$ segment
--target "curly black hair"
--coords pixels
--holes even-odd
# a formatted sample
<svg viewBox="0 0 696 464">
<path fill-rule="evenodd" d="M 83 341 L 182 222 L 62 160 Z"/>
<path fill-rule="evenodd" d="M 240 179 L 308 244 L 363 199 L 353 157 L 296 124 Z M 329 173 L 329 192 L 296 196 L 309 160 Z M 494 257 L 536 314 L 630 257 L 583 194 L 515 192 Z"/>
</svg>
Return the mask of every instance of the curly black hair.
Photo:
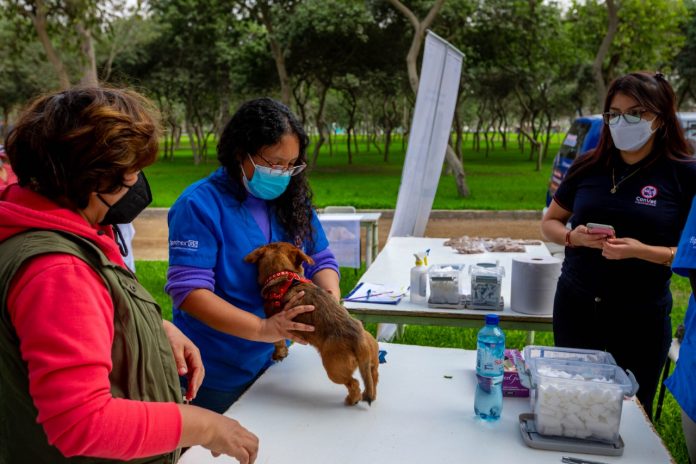
<svg viewBox="0 0 696 464">
<path fill-rule="evenodd" d="M 301 124 L 286 105 L 269 98 L 259 98 L 243 103 L 225 126 L 217 146 L 218 158 L 221 165 L 226 168 L 232 187 L 231 191 L 240 202 L 245 200 L 248 194 L 242 183 L 242 163 L 248 154 L 257 154 L 262 148 L 278 144 L 284 135 L 291 134 L 297 137 L 300 148 L 297 164 L 306 163 L 306 150 L 309 140 Z M 312 193 L 306 178 L 306 170 L 290 178 L 289 185 L 283 194 L 270 202 L 274 208 L 277 220 L 293 239 L 296 246 L 308 239 L 312 243 L 313 230 L 311 225 L 312 209 Z"/>
</svg>

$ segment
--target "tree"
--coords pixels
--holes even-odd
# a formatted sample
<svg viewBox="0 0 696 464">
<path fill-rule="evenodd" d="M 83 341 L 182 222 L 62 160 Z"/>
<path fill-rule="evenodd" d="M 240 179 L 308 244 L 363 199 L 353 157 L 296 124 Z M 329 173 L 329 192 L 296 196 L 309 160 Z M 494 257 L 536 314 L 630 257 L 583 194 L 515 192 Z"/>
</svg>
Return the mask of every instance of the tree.
<svg viewBox="0 0 696 464">
<path fill-rule="evenodd" d="M 280 1 L 268 0 L 238 0 L 237 4 L 243 12 L 247 13 L 251 19 L 262 25 L 265 30 L 265 37 L 275 64 L 279 84 L 281 92 L 281 101 L 289 106 L 292 98 L 292 85 L 291 80 L 286 63 L 286 57 L 290 44 L 281 39 L 276 31 L 277 27 L 281 27 L 279 18 L 286 18 L 292 15 L 296 6 L 301 0 L 284 0 Z"/>
<path fill-rule="evenodd" d="M 7 134 L 11 116 L 14 110 L 45 89 L 55 86 L 56 81 L 50 64 L 45 61 L 40 44 L 34 40 L 18 40 L 22 35 L 22 27 L 0 16 L 0 41 L 3 45 L 0 49 L 0 117 L 0 139 L 4 139 Z M 22 20 L 29 21 L 28 17 Z"/>
<path fill-rule="evenodd" d="M 618 8 L 613 0 L 606 0 L 606 4 L 608 17 L 607 31 L 598 49 L 592 65 L 592 71 L 597 91 L 597 104 L 600 108 L 603 104 L 604 98 L 606 94 L 606 83 L 603 71 L 603 64 L 618 28 L 619 21 L 618 16 Z"/>
<path fill-rule="evenodd" d="M 679 76 L 679 82 L 677 87 L 678 99 L 678 105 L 681 107 L 684 102 L 690 98 L 691 102 L 696 102 L 696 4 L 691 4 L 689 9 L 688 20 L 683 26 L 682 30 L 686 39 L 683 47 L 675 58 L 674 66 Z"/>
<path fill-rule="evenodd" d="M 36 35 L 63 89 L 70 88 L 71 82 L 79 81 L 82 85 L 95 86 L 99 85 L 97 73 L 95 45 L 95 31 L 100 32 L 110 15 L 110 11 L 123 8 L 124 0 L 0 0 L 0 4 L 10 19 L 21 23 L 20 17 L 29 18 Z M 71 73 L 77 77 L 71 78 Z"/>
<path fill-rule="evenodd" d="M 296 92 L 297 96 L 306 99 L 310 85 L 314 90 L 315 105 L 313 119 L 319 136 L 313 148 L 312 164 L 316 164 L 320 148 L 327 139 L 328 130 L 324 115 L 327 95 L 335 80 L 354 71 L 361 59 L 363 48 L 368 40 L 367 30 L 372 22 L 372 17 L 362 3 L 346 0 L 331 2 L 320 0 L 306 0 L 297 5 L 292 16 L 287 18 L 276 30 L 283 43 L 291 44 L 287 59 L 290 74 L 295 77 L 296 90 L 304 83 L 304 92 Z M 298 101 L 302 115 L 306 111 L 302 101 Z"/>
<path fill-rule="evenodd" d="M 683 25 L 689 16 L 683 0 L 622 0 L 615 4 L 618 21 L 617 30 L 601 63 L 602 78 L 605 85 L 620 75 L 639 70 L 658 70 L 669 72 L 676 56 L 684 43 Z M 597 0 L 588 0 L 584 2 L 574 2 L 567 14 L 569 33 L 572 38 L 578 52 L 582 55 L 589 54 L 594 57 L 593 79 L 597 88 L 595 101 L 601 98 L 600 107 L 606 93 L 601 91 L 596 71 L 601 67 L 596 55 L 603 45 L 609 22 L 609 12 L 604 3 Z"/>
<path fill-rule="evenodd" d="M 413 92 L 417 94 L 419 79 L 416 64 L 427 30 L 434 20 L 444 3 L 444 0 L 436 0 L 422 21 L 407 7 L 399 0 L 389 0 L 396 10 L 406 17 L 413 27 L 414 32 L 410 48 L 406 58 L 409 80 Z M 445 159 L 447 164 L 454 174 L 455 181 L 459 195 L 463 197 L 469 196 L 470 192 L 466 183 L 466 177 L 461 162 L 450 145 L 448 145 L 446 150 Z"/>
</svg>

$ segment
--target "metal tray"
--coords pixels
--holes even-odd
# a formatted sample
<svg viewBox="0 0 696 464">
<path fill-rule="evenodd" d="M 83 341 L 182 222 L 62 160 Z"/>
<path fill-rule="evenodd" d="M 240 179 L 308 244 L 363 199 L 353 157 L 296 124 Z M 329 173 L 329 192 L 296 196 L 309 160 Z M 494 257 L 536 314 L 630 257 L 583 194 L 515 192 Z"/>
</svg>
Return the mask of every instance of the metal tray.
<svg viewBox="0 0 696 464">
<path fill-rule="evenodd" d="M 621 456 L 624 451 L 624 443 L 620 435 L 616 442 L 610 443 L 566 437 L 548 436 L 541 435 L 536 431 L 535 418 L 534 413 L 524 413 L 519 415 L 519 422 L 521 435 L 526 445 L 532 448 L 564 452 L 611 456 Z"/>
</svg>

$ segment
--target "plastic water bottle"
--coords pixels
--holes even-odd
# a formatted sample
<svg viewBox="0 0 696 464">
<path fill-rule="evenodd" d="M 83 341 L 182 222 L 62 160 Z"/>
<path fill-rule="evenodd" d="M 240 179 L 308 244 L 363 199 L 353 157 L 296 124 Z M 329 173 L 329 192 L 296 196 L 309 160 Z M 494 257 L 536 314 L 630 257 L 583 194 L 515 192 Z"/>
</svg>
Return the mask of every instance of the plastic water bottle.
<svg viewBox="0 0 696 464">
<path fill-rule="evenodd" d="M 412 303 L 419 304 L 426 304 L 427 288 L 427 278 L 428 272 L 426 264 L 426 253 L 415 253 L 414 255 L 416 259 L 415 266 L 411 268 L 410 275 L 410 299 Z"/>
<path fill-rule="evenodd" d="M 474 408 L 476 414 L 484 420 L 493 421 L 499 419 L 502 411 L 503 401 L 502 386 L 504 371 L 503 367 L 505 344 L 505 336 L 499 325 L 499 316 L 494 314 L 487 314 L 484 327 L 478 332 L 477 341 L 477 358 L 476 369 L 478 382 L 475 395 Z"/>
</svg>

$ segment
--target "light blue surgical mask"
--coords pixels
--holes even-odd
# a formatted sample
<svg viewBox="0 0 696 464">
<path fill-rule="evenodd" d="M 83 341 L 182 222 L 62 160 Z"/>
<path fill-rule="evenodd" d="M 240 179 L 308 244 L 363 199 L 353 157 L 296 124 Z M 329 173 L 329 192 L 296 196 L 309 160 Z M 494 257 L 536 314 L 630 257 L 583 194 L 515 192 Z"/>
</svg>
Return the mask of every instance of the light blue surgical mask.
<svg viewBox="0 0 696 464">
<path fill-rule="evenodd" d="M 243 183 L 248 192 L 258 198 L 265 200 L 272 200 L 277 198 L 283 194 L 287 188 L 291 179 L 291 173 L 288 171 L 284 171 L 264 166 L 261 166 L 253 162 L 253 159 L 249 156 L 250 160 L 254 166 L 254 173 L 250 182 L 242 169 Z"/>
</svg>

